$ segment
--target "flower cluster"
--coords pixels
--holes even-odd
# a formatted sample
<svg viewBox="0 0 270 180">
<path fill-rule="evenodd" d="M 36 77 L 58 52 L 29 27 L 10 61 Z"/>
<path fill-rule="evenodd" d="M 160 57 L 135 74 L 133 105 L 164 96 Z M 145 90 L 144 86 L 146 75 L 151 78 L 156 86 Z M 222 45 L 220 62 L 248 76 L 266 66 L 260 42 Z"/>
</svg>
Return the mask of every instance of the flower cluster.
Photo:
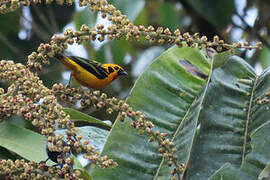
<svg viewBox="0 0 270 180">
<path fill-rule="evenodd" d="M 154 125 L 151 121 L 148 121 L 146 116 L 140 111 L 136 111 L 122 100 L 119 100 L 114 97 L 110 98 L 104 93 L 102 93 L 99 91 L 95 91 L 91 93 L 90 90 L 83 90 L 80 88 L 69 88 L 65 87 L 61 84 L 54 84 L 52 89 L 56 96 L 58 96 L 62 101 L 75 104 L 79 101 L 83 107 L 89 106 L 93 106 L 97 108 L 106 108 L 107 113 L 111 114 L 111 113 L 115 112 L 119 113 L 118 119 L 123 122 L 126 119 L 130 121 L 130 126 L 137 129 L 140 135 L 145 134 L 149 135 L 149 142 L 157 142 L 160 147 L 159 151 L 168 162 L 169 166 L 175 165 L 171 173 L 173 177 L 176 174 L 180 177 L 185 167 L 183 164 L 178 164 L 178 157 L 174 154 L 178 151 L 174 147 L 174 143 L 166 137 L 168 133 L 162 133 L 158 131 L 153 131 Z"/>
<path fill-rule="evenodd" d="M 44 1 L 40 0 L 2 0 L 0 3 L 0 14 L 8 13 L 8 12 L 17 10 L 19 8 L 22 6 L 30 6 L 30 3 L 39 4 L 40 4 Z M 63 5 L 65 3 L 69 5 L 72 5 L 74 1 L 75 0 L 46 0 L 46 4 L 49 4 L 53 2 L 54 1 L 59 5 Z"/>
<path fill-rule="evenodd" d="M 98 39 L 100 42 L 104 41 L 106 37 L 111 40 L 120 38 L 124 37 L 128 40 L 134 39 L 139 40 L 142 36 L 151 43 L 155 43 L 162 44 L 166 42 L 170 44 L 176 43 L 179 47 L 186 45 L 191 47 L 204 48 L 213 48 L 219 52 L 230 49 L 240 48 L 253 49 L 257 48 L 261 48 L 262 44 L 260 42 L 254 46 L 250 46 L 247 42 L 230 44 L 226 43 L 217 36 L 213 37 L 213 41 L 209 41 L 206 36 L 200 36 L 199 33 L 194 33 L 192 36 L 189 32 L 183 33 L 177 28 L 173 33 L 167 28 L 159 27 L 155 29 L 152 25 L 147 27 L 140 25 L 138 26 L 133 24 L 130 20 L 112 5 L 107 3 L 107 1 L 103 0 L 80 0 L 79 3 L 80 6 L 84 6 L 89 5 L 89 10 L 96 12 L 101 12 L 103 18 L 106 18 L 113 23 L 106 28 L 101 24 L 96 25 L 96 27 L 89 27 L 85 25 L 85 24 L 81 26 L 80 31 L 73 31 L 72 29 L 68 29 L 64 32 L 64 36 L 56 35 L 52 37 L 50 42 L 45 44 L 41 43 L 37 51 L 28 56 L 28 66 L 37 68 L 41 70 L 41 63 L 45 64 L 49 63 L 48 57 L 54 57 L 55 54 L 63 52 L 68 46 L 68 44 L 72 44 L 75 42 L 79 44 L 85 41 Z"/>
<path fill-rule="evenodd" d="M 49 167 L 44 164 L 46 163 L 37 163 L 32 161 L 28 162 L 22 159 L 23 160 L 18 160 L 14 161 L 10 160 L 0 160 L 0 179 L 47 179 L 59 179 L 59 177 L 64 177 L 64 179 L 69 180 L 82 180 L 82 178 L 80 178 L 81 173 L 78 169 L 73 173 L 69 173 L 68 170 L 70 168 L 66 167 L 61 169 L 59 169 L 54 166 Z M 64 174 L 64 176 L 60 175 Z"/>
<path fill-rule="evenodd" d="M 67 153 L 71 150 L 78 153 L 82 152 L 86 155 L 85 157 L 101 167 L 116 167 L 117 163 L 106 157 L 99 157 L 99 153 L 94 151 L 94 148 L 88 145 L 89 141 L 81 142 L 82 136 L 77 134 L 78 130 L 74 125 L 69 116 L 63 111 L 63 107 L 58 103 L 53 91 L 44 86 L 42 81 L 39 78 L 36 73 L 32 73 L 29 69 L 20 63 L 16 64 L 12 61 L 1 60 L 0 63 L 0 79 L 5 80 L 10 83 L 9 87 L 5 90 L 1 88 L 0 91 L 0 117 L 1 121 L 15 114 L 22 116 L 27 120 L 31 121 L 33 125 L 39 127 L 40 133 L 46 136 L 49 143 L 54 143 L 50 150 Z M 58 127 L 67 129 L 66 134 L 67 136 L 66 141 L 70 146 L 62 146 L 63 135 L 56 136 L 54 133 L 56 129 L 55 125 L 56 123 Z M 72 173 L 72 164 L 68 163 L 69 159 L 63 159 L 63 164 L 66 164 L 59 171 L 64 172 L 60 175 L 66 176 L 67 170 L 70 169 L 68 172 Z M 3 174 L 1 169 L 3 164 L 0 163 L 0 175 Z"/>
</svg>

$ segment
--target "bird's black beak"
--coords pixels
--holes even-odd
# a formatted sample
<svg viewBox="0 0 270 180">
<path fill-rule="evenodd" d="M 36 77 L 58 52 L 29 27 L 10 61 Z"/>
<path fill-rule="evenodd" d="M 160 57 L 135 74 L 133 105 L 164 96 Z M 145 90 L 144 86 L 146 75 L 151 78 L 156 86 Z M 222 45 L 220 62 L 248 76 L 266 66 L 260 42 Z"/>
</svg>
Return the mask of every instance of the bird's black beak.
<svg viewBox="0 0 270 180">
<path fill-rule="evenodd" d="M 122 76 L 127 76 L 129 74 L 127 72 L 121 69 L 118 71 L 118 74 L 119 76 L 124 75 Z"/>
</svg>

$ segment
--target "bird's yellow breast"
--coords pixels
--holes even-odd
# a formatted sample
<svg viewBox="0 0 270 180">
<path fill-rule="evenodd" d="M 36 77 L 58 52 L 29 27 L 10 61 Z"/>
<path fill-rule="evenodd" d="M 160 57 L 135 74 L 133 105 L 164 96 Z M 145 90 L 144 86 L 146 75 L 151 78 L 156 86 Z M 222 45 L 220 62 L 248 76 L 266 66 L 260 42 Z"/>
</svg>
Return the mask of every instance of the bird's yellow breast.
<svg viewBox="0 0 270 180">
<path fill-rule="evenodd" d="M 115 75 L 113 74 L 109 74 L 108 77 L 107 77 L 103 79 L 99 79 L 94 75 L 89 72 L 80 66 L 80 65 L 73 61 L 69 59 L 65 59 L 65 61 L 63 62 L 66 66 L 70 70 L 72 75 L 80 84 L 89 88 L 92 88 L 99 89 L 104 87 L 111 83 L 115 78 Z"/>
</svg>

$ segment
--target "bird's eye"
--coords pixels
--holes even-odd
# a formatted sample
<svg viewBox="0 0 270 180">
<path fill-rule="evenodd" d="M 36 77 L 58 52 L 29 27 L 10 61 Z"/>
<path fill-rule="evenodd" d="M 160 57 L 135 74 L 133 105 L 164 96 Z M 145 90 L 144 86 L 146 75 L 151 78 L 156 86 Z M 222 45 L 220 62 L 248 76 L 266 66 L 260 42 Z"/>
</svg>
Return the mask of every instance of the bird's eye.
<svg viewBox="0 0 270 180">
<path fill-rule="evenodd" d="M 115 70 L 119 70 L 119 67 L 115 66 L 114 68 Z"/>
</svg>

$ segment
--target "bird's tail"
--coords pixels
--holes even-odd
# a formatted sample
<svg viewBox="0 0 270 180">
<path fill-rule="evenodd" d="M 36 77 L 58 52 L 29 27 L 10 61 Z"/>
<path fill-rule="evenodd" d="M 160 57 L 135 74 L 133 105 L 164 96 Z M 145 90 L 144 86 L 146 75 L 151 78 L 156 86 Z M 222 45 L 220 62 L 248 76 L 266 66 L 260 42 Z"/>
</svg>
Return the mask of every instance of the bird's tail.
<svg viewBox="0 0 270 180">
<path fill-rule="evenodd" d="M 62 54 L 56 54 L 55 57 L 69 69 L 69 70 L 74 71 L 77 69 L 77 65 L 76 67 L 77 64 L 71 59 L 69 57 Z"/>
</svg>

